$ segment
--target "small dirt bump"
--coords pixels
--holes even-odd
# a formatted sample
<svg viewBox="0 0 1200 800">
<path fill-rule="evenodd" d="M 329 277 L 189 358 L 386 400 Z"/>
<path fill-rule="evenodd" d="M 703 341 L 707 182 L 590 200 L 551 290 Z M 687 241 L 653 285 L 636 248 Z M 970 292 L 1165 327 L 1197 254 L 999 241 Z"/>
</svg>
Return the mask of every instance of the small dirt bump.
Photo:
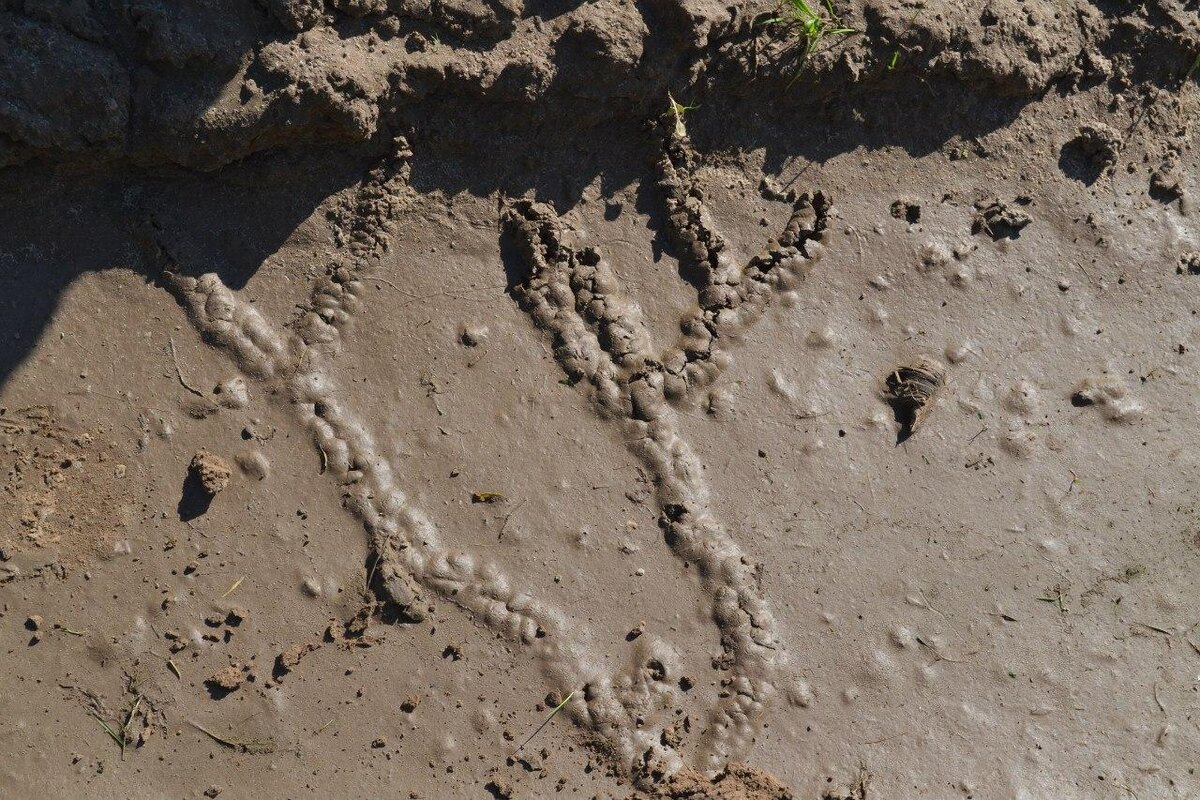
<svg viewBox="0 0 1200 800">
<path fill-rule="evenodd" d="M 261 451 L 256 450 L 239 455 L 236 459 L 239 468 L 243 474 L 260 481 L 266 479 L 270 473 L 270 462 Z"/>
<path fill-rule="evenodd" d="M 1142 405 L 1131 397 L 1128 387 L 1119 380 L 1111 376 L 1099 376 L 1083 379 L 1070 396 L 1071 405 L 1078 408 L 1096 407 L 1106 419 L 1112 422 L 1129 422 L 1140 416 L 1143 410 Z"/>
<path fill-rule="evenodd" d="M 1119 133 L 1111 127 L 1103 123 L 1093 123 L 1080 126 L 1076 135 L 1064 144 L 1061 148 L 1058 161 L 1060 169 L 1064 175 L 1087 186 L 1092 185 L 1103 176 L 1112 174 L 1123 146 L 1123 141 Z"/>
<path fill-rule="evenodd" d="M 243 377 L 237 376 L 215 386 L 212 391 L 213 396 L 218 405 L 231 409 L 242 409 L 247 407 L 251 401 L 247 383 Z"/>
<path fill-rule="evenodd" d="M 484 788 L 494 800 L 513 800 L 515 791 L 509 783 L 499 779 L 493 779 L 486 783 Z"/>
<path fill-rule="evenodd" d="M 298 667 L 302 659 L 308 654 L 317 649 L 318 645 L 307 643 L 303 644 L 292 645 L 277 655 L 272 672 L 272 677 L 277 681 Z"/>
<path fill-rule="evenodd" d="M 219 456 L 202 449 L 195 454 L 191 461 L 185 478 L 177 511 L 182 521 L 188 521 L 206 513 L 215 495 L 227 487 L 232 476 L 232 470 L 227 462 Z"/>
<path fill-rule="evenodd" d="M 471 347 L 476 347 L 485 342 L 489 334 L 489 328 L 485 325 L 474 323 L 466 323 L 460 327 L 459 340 L 464 346 Z"/>
<path fill-rule="evenodd" d="M 1184 176 L 1175 161 L 1171 159 L 1166 161 L 1150 175 L 1149 191 L 1152 198 L 1161 202 L 1168 203 L 1183 197 L 1185 193 L 1184 186 Z"/>
</svg>

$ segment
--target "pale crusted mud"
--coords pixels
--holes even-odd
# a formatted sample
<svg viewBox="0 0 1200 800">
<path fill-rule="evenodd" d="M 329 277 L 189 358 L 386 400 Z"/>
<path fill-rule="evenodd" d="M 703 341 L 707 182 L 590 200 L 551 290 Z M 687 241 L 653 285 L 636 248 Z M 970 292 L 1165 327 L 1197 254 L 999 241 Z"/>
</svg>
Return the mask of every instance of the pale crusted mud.
<svg viewBox="0 0 1200 800">
<path fill-rule="evenodd" d="M 848 798 L 1194 796 L 1200 613 L 1193 471 L 1197 445 L 1195 148 L 1200 27 L 1193 2 L 990 1 L 982 6 L 867 0 L 818 8 L 828 27 L 808 45 L 785 7 L 676 0 L 628 2 L 277 0 L 238 4 L 0 2 L 0 168 L 7 217 L 0 224 L 0 638 L 4 638 L 2 795 L 27 796 Z"/>
</svg>

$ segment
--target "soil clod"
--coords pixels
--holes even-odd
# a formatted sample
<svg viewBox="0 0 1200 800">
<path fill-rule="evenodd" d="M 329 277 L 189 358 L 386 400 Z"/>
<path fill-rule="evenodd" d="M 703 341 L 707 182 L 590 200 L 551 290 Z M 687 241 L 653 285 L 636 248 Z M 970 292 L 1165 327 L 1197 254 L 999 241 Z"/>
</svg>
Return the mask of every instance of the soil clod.
<svg viewBox="0 0 1200 800">
<path fill-rule="evenodd" d="M 994 240 L 1019 238 L 1022 230 L 1032 222 L 1032 217 L 1019 207 L 1031 204 L 1030 198 L 1020 197 L 1009 204 L 994 197 L 975 202 L 976 213 L 972 225 L 972 234 L 985 233 Z"/>
<path fill-rule="evenodd" d="M 271 676 L 278 681 L 298 667 L 302 659 L 308 654 L 317 649 L 318 645 L 309 643 L 290 646 L 276 656 Z"/>
<path fill-rule="evenodd" d="M 200 450 L 193 458 L 189 467 L 190 472 L 195 475 L 203 491 L 209 495 L 214 495 L 227 488 L 232 475 L 232 471 L 228 464 L 220 457 L 205 450 Z"/>
<path fill-rule="evenodd" d="M 909 365 L 896 368 L 885 379 L 884 399 L 892 407 L 897 423 L 901 426 L 897 435 L 897 444 L 902 443 L 914 434 L 930 410 L 930 403 L 944 382 L 946 371 L 941 363 L 933 359 L 921 357 Z"/>
<path fill-rule="evenodd" d="M 1119 134 L 1111 127 L 1102 123 L 1082 125 L 1078 136 L 1073 140 L 1075 144 L 1097 170 L 1102 171 L 1110 169 L 1115 166 L 1122 144 L 1122 140 Z"/>
<path fill-rule="evenodd" d="M 178 509 L 179 518 L 183 521 L 188 521 L 206 513 L 214 497 L 228 486 L 232 476 L 232 470 L 227 462 L 219 456 L 202 449 L 195 454 L 190 463 L 184 482 Z"/>
<path fill-rule="evenodd" d="M 1175 159 L 1167 159 L 1151 174 L 1149 187 L 1151 197 L 1161 202 L 1168 203 L 1183 197 L 1185 193 L 1184 186 L 1184 177 Z"/>
<path fill-rule="evenodd" d="M 205 679 L 205 684 L 214 699 L 220 699 L 237 690 L 249 679 L 244 667 L 237 664 L 232 664 L 214 673 Z"/>
<path fill-rule="evenodd" d="M 467 347 L 476 347 L 482 344 L 488 338 L 489 330 L 487 326 L 475 323 L 469 323 L 463 325 L 460 330 L 459 338 L 461 343 Z"/>
</svg>

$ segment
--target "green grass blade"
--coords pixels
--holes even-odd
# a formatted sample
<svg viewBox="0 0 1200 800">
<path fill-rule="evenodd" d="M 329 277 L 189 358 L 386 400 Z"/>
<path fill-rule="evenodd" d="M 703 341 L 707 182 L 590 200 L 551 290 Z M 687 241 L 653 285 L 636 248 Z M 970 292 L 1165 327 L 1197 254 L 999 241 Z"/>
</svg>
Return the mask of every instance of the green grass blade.
<svg viewBox="0 0 1200 800">
<path fill-rule="evenodd" d="M 551 712 L 549 715 L 527 739 L 522 742 L 515 752 L 520 752 L 541 730 L 547 726 L 550 722 L 571 699 L 577 690 L 572 690 Z"/>
</svg>

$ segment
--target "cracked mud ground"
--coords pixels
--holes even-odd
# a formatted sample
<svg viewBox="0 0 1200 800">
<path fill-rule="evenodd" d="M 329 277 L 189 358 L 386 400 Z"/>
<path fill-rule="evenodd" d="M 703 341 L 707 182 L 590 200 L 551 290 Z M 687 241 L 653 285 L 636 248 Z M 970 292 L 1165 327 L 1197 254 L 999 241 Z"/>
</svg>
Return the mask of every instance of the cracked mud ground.
<svg viewBox="0 0 1200 800">
<path fill-rule="evenodd" d="M 808 47 L 784 8 L 687 0 L 279 0 L 204 2 L 0 0 L 0 721 L 0 797 L 809 798 L 1190 798 L 1200 796 L 1200 549 L 1198 389 L 1200 12 L 1194 0 L 947 3 L 855 0 L 818 8 L 830 31 Z"/>
</svg>

